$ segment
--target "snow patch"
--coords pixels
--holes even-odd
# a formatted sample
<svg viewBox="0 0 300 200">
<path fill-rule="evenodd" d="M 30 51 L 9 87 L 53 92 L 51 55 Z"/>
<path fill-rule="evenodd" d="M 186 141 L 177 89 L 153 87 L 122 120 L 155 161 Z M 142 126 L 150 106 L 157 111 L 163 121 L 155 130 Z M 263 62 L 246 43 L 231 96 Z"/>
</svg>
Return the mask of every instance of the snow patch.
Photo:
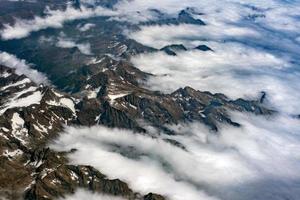
<svg viewBox="0 0 300 200">
<path fill-rule="evenodd" d="M 65 107 L 69 109 L 74 113 L 75 113 L 75 105 L 73 101 L 74 100 L 72 100 L 68 98 L 62 98 L 60 99 L 58 100 L 60 101 L 47 101 L 46 103 L 49 105 L 56 106 L 60 106 Z"/>
<path fill-rule="evenodd" d="M 19 149 L 12 151 L 5 150 L 3 154 L 5 157 L 12 158 L 16 157 L 23 154 L 23 153 L 24 152 Z"/>
<path fill-rule="evenodd" d="M 61 105 L 62 105 L 68 108 L 74 113 L 75 113 L 75 107 L 74 103 L 71 99 L 67 98 L 61 98 L 60 101 Z"/>
<path fill-rule="evenodd" d="M 18 113 L 14 113 L 11 120 L 12 132 L 11 132 L 13 137 L 19 140 L 22 144 L 26 144 L 24 137 L 27 137 L 28 135 L 28 131 L 25 127 L 24 129 L 24 123 L 25 123 L 23 119 L 22 119 Z"/>
<path fill-rule="evenodd" d="M 30 83 L 31 82 L 30 79 L 26 78 L 22 80 L 21 80 L 9 85 L 5 86 L 0 89 L 0 91 L 3 91 L 9 88 L 19 86 L 17 87 L 22 87 L 23 85 L 23 88 L 26 83 Z"/>
<path fill-rule="evenodd" d="M 34 104 L 40 104 L 41 98 L 42 100 L 42 95 L 40 91 L 36 91 L 37 89 L 37 87 L 31 87 L 27 89 L 17 93 L 11 98 L 7 101 L 7 103 L 1 106 L 0 107 L 0 115 L 4 113 L 6 110 L 17 107 L 27 107 Z M 32 94 L 23 98 L 19 98 L 23 95 L 30 92 L 34 92 Z"/>
<path fill-rule="evenodd" d="M 98 93 L 99 93 L 99 92 L 101 88 L 101 86 L 93 90 L 88 91 L 88 96 L 87 94 L 88 99 L 96 98 Z"/>
<path fill-rule="evenodd" d="M 0 77 L 5 78 L 9 77 L 11 74 L 12 73 L 8 73 L 7 71 L 5 72 L 1 74 L 0 73 Z"/>
<path fill-rule="evenodd" d="M 112 102 L 116 99 L 123 97 L 128 95 L 130 93 L 122 93 L 120 94 L 109 94 L 108 97 L 111 101 Z"/>
</svg>

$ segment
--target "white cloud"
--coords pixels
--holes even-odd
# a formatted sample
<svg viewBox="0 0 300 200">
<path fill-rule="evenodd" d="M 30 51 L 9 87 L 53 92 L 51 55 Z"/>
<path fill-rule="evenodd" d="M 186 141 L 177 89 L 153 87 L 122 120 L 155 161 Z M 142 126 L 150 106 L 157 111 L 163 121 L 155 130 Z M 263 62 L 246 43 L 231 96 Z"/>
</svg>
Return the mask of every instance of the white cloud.
<svg viewBox="0 0 300 200">
<path fill-rule="evenodd" d="M 299 69 L 300 61 L 298 54 L 300 47 L 298 42 L 299 32 L 299 19 L 298 15 L 300 7 L 299 2 L 291 1 L 287 2 L 278 0 L 258 1 L 231 0 L 221 1 L 217 0 L 209 1 L 196 0 L 188 1 L 164 1 L 158 4 L 154 1 L 136 0 L 128 2 L 123 0 L 116 6 L 120 11 L 137 12 L 135 21 L 142 21 L 148 17 L 154 19 L 155 15 L 144 12 L 150 9 L 157 9 L 172 16 L 177 15 L 180 10 L 189 7 L 194 7 L 196 11 L 204 15 L 194 15 L 194 17 L 203 19 L 207 25 L 201 26 L 182 24 L 178 25 L 142 26 L 139 31 L 125 33 L 132 39 L 149 46 L 157 48 L 172 44 L 183 44 L 189 48 L 193 48 L 204 43 L 212 48 L 215 52 L 204 52 L 194 51 L 178 53 L 177 57 L 164 55 L 163 53 L 139 55 L 133 59 L 135 66 L 147 72 L 152 73 L 159 76 L 150 78 L 147 85 L 153 89 L 171 92 L 179 87 L 188 85 L 198 89 L 224 93 L 232 98 L 245 97 L 253 98 L 262 91 L 268 92 L 270 103 L 279 110 L 296 114 L 300 112 L 299 95 L 300 86 L 297 82 L 300 77 Z"/>
<path fill-rule="evenodd" d="M 113 130 L 103 127 L 93 127 L 90 129 L 77 129 L 76 133 L 74 128 L 68 128 L 69 134 L 62 135 L 62 136 L 54 148 L 61 150 L 70 148 L 71 146 L 79 150 L 76 154 L 72 155 L 71 159 L 73 163 L 90 164 L 97 168 L 111 178 L 118 178 L 127 182 L 132 189 L 141 193 L 146 194 L 150 192 L 160 193 L 160 194 L 169 196 L 172 199 L 183 199 L 187 200 L 202 199 L 208 200 L 215 199 L 196 189 L 195 187 L 188 183 L 180 181 L 176 181 L 174 176 L 162 170 L 160 164 L 150 158 L 144 157 L 139 160 L 130 159 L 110 151 L 106 143 L 113 143 L 128 146 L 128 142 L 132 145 L 140 147 L 144 144 L 145 151 L 155 148 L 160 147 L 160 148 L 165 147 L 169 153 L 172 149 L 176 151 L 172 153 L 184 153 L 180 149 L 174 148 L 161 140 L 154 140 L 150 138 L 137 135 L 135 135 L 130 131 L 114 129 Z M 86 156 L 86 152 L 90 152 L 88 157 Z M 156 155 L 158 149 L 155 152 Z"/>
<path fill-rule="evenodd" d="M 91 49 L 91 47 L 89 43 L 79 43 L 79 44 L 74 42 L 73 40 L 66 38 L 60 37 L 59 36 L 58 41 L 56 44 L 57 47 L 66 48 L 72 48 L 76 47 L 82 54 L 90 55 L 92 54 Z"/>
<path fill-rule="evenodd" d="M 125 200 L 122 198 L 113 196 L 105 195 L 97 193 L 94 193 L 90 191 L 79 189 L 74 194 L 66 196 L 65 198 L 61 198 L 58 200 L 80 200 L 84 199 L 93 200 Z"/>
<path fill-rule="evenodd" d="M 46 15 L 45 17 L 41 17 L 37 16 L 32 20 L 25 20 L 17 19 L 14 25 L 4 24 L 4 29 L 1 30 L 0 33 L 3 40 L 18 39 L 26 37 L 32 32 L 42 30 L 48 28 L 61 28 L 65 22 L 80 19 L 88 18 L 97 16 L 114 15 L 114 12 L 100 7 L 95 8 L 95 9 L 83 7 L 80 9 L 75 9 L 68 6 L 66 10 L 52 10 L 48 9 L 45 11 Z"/>
<path fill-rule="evenodd" d="M 269 53 L 235 43 L 207 43 L 214 51 L 203 52 L 195 50 L 191 51 L 178 53 L 178 56 L 170 56 L 162 52 L 150 54 L 142 54 L 137 56 L 132 59 L 133 64 L 143 71 L 151 73 L 155 75 L 148 80 L 147 85 L 155 90 L 160 90 L 166 92 L 171 92 L 181 87 L 190 86 L 196 89 L 204 91 L 210 91 L 214 93 L 223 93 L 234 99 L 241 97 L 248 98 L 258 98 L 259 93 L 263 91 L 267 92 L 269 102 L 277 108 L 282 111 L 296 114 L 300 112 L 298 99 L 300 98 L 297 91 L 300 91 L 300 85 L 298 81 L 300 74 L 292 69 L 292 65 L 288 62 Z"/>
<path fill-rule="evenodd" d="M 229 127 L 223 126 L 219 135 L 212 134 L 200 124 L 183 124 L 170 127 L 181 134 L 172 136 L 162 134 L 155 138 L 145 135 L 134 134 L 133 132 L 119 129 L 111 129 L 99 126 L 87 128 L 70 127 L 66 129 L 67 134 L 62 134 L 56 143 L 51 146 L 57 150 L 69 150 L 75 147 L 78 151 L 70 155 L 71 162 L 77 164 L 87 164 L 92 165 L 111 178 L 119 178 L 128 183 L 131 188 L 142 193 L 154 192 L 162 194 L 173 200 L 218 199 L 241 199 L 245 200 L 256 199 L 263 200 L 270 196 L 275 200 L 285 197 L 296 200 L 299 195 L 296 184 L 300 177 L 299 172 L 300 155 L 297 151 L 300 147 L 299 120 L 283 116 L 274 117 L 270 119 L 249 115 L 232 113 L 234 120 L 242 124 L 242 128 Z M 186 146 L 187 151 L 163 141 L 167 138 L 175 140 Z"/>
<path fill-rule="evenodd" d="M 88 31 L 89 30 L 94 27 L 95 27 L 95 24 L 91 23 L 87 23 L 83 25 L 78 27 L 78 29 L 82 32 Z"/>
<path fill-rule="evenodd" d="M 248 28 L 232 26 L 223 24 L 223 25 L 219 24 L 218 26 L 214 25 L 201 26 L 193 25 L 183 24 L 181 25 L 145 26 L 142 26 L 140 31 L 133 32 L 127 33 L 128 37 L 137 41 L 145 45 L 150 46 L 156 48 L 161 48 L 167 45 L 173 44 L 175 43 L 179 44 L 183 43 L 188 46 L 192 46 L 191 42 L 199 40 L 219 40 L 224 39 L 230 37 L 252 37 L 256 38 L 260 34 L 254 30 Z"/>
<path fill-rule="evenodd" d="M 157 15 L 153 12 L 149 12 L 150 9 L 154 9 L 159 10 L 171 16 L 176 16 L 180 10 L 190 7 L 196 8 L 199 13 L 204 13 L 204 15 L 200 16 L 203 19 L 209 24 L 213 24 L 222 22 L 231 23 L 239 22 L 241 19 L 249 17 L 249 15 L 258 14 L 263 14 L 263 16 L 258 22 L 275 29 L 281 29 L 297 31 L 298 30 L 299 22 L 297 19 L 300 7 L 300 3 L 296 1 L 290 1 L 272 0 L 262 1 L 254 0 L 250 1 L 242 0 L 227 0 L 223 1 L 219 0 L 213 0 L 209 1 L 201 0 L 167 0 L 157 3 L 157 1 L 137 0 L 130 0 L 132 1 L 122 0 L 114 8 L 118 11 L 119 15 L 118 17 L 123 16 L 122 20 L 126 20 L 131 22 L 146 21 L 150 19 L 156 19 Z"/>
<path fill-rule="evenodd" d="M 19 75 L 23 74 L 30 78 L 32 81 L 39 84 L 40 83 L 48 84 L 50 83 L 46 76 L 42 73 L 37 71 L 38 70 L 31 69 L 31 67 L 27 64 L 25 60 L 18 59 L 17 57 L 6 52 L 1 52 L 0 50 L 0 64 L 1 64 L 8 67 L 16 69 L 16 73 Z"/>
<path fill-rule="evenodd" d="M 259 19 L 259 22 L 264 24 L 264 25 L 279 31 L 289 31 L 299 33 L 300 25 L 299 18 L 298 20 L 300 9 L 300 5 L 299 1 L 294 3 L 284 3 L 284 6 L 279 6 L 264 13 L 266 15 L 264 19 Z M 275 20 L 278 19 L 280 20 Z"/>
<path fill-rule="evenodd" d="M 75 9 L 70 6 L 65 10 L 53 10 L 47 9 L 45 18 L 37 16 L 32 20 L 24 20 L 18 19 L 14 25 L 6 24 L 1 32 L 2 39 L 6 40 L 26 37 L 32 32 L 48 28 L 48 27 L 57 28 L 61 28 L 65 22 L 80 19 L 84 19 L 99 16 L 110 16 L 113 20 L 124 21 L 135 23 L 158 19 L 158 14 L 152 10 L 156 9 L 172 17 L 176 16 L 180 10 L 190 7 L 194 7 L 200 13 L 204 13 L 204 15 L 194 15 L 194 17 L 203 19 L 208 25 L 217 30 L 228 32 L 227 29 L 220 29 L 226 25 L 232 26 L 231 31 L 244 31 L 238 28 L 243 20 L 255 15 L 257 17 L 253 20 L 255 25 L 266 27 L 279 31 L 298 32 L 300 24 L 297 18 L 299 12 L 300 6 L 299 2 L 291 2 L 287 3 L 279 0 L 258 1 L 230 0 L 223 1 L 217 0 L 213 0 L 208 2 L 204 0 L 165 0 L 162 2 L 142 0 L 134 0 L 130 1 L 124 0 L 118 2 L 112 10 L 95 5 L 93 0 L 82 1 L 81 9 Z M 243 28 L 248 32 L 251 26 Z M 215 32 L 215 30 L 211 30 L 210 32 Z M 92 6 L 85 6 L 87 5 L 94 5 Z"/>
</svg>

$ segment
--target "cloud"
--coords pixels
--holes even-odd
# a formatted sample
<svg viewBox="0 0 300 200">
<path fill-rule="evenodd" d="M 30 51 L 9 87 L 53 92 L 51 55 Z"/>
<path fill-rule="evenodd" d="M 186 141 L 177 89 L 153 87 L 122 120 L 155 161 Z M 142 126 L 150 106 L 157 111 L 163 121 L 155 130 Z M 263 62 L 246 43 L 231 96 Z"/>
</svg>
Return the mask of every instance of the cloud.
<svg viewBox="0 0 300 200">
<path fill-rule="evenodd" d="M 129 38 L 133 39 L 145 45 L 157 48 L 161 48 L 167 45 L 178 43 L 184 43 L 188 46 L 193 46 L 192 41 L 211 40 L 216 40 L 225 39 L 229 37 L 243 37 L 247 36 L 256 38 L 260 34 L 257 32 L 249 28 L 226 25 L 213 26 L 213 25 L 202 26 L 183 24 L 179 25 L 147 26 L 142 26 L 140 31 L 132 32 L 127 34 Z M 162 34 L 167 33 L 169 34 Z"/>
<path fill-rule="evenodd" d="M 169 93 L 177 89 L 188 85 L 197 89 L 224 93 L 231 98 L 255 98 L 262 90 L 267 92 L 270 105 L 281 111 L 296 114 L 300 112 L 299 95 L 300 86 L 297 82 L 300 77 L 299 65 L 300 61 L 298 54 L 300 50 L 298 24 L 298 16 L 300 4 L 294 1 L 289 2 L 276 0 L 263 1 L 247 1 L 241 0 L 215 1 L 165 1 L 160 4 L 141 0 L 126 2 L 122 1 L 115 7 L 132 12 L 139 10 L 141 14 L 150 9 L 157 9 L 171 16 L 177 15 L 180 10 L 189 7 L 193 7 L 196 13 L 203 13 L 200 15 L 194 14 L 194 18 L 199 18 L 205 21 L 206 26 L 200 26 L 184 24 L 174 25 L 163 25 L 141 26 L 139 30 L 125 32 L 128 37 L 148 46 L 159 48 L 173 44 L 182 44 L 191 49 L 199 45 L 205 44 L 212 48 L 214 52 L 203 52 L 192 50 L 185 52 L 178 52 L 176 56 L 169 56 L 163 53 L 143 54 L 132 58 L 133 63 L 141 70 L 158 75 L 155 77 L 151 77 L 146 84 L 152 89 L 164 91 Z"/>
<path fill-rule="evenodd" d="M 90 129 L 79 129 L 76 133 L 74 128 L 71 127 L 67 130 L 69 134 L 62 135 L 59 141 L 53 147 L 58 150 L 69 149 L 71 146 L 78 149 L 79 151 L 71 156 L 72 163 L 84 163 L 92 165 L 111 178 L 119 178 L 127 182 L 131 188 L 143 194 L 154 192 L 169 196 L 172 199 L 184 199 L 188 200 L 197 199 L 204 199 L 206 200 L 215 199 L 198 190 L 190 184 L 185 182 L 176 181 L 172 174 L 170 174 L 161 169 L 160 164 L 146 156 L 138 160 L 127 158 L 121 155 L 117 152 L 113 152 L 112 148 L 116 145 L 122 145 L 125 149 L 129 147 L 129 142 L 135 149 L 135 145 L 145 145 L 146 151 L 156 147 L 166 147 L 168 152 L 172 150 L 172 146 L 160 140 L 154 140 L 148 137 L 144 137 L 139 135 L 135 135 L 130 131 L 114 129 L 110 129 L 103 127 L 93 127 Z M 174 153 L 185 153 L 178 149 L 173 147 Z M 90 152 L 90 156 L 86 157 L 86 152 Z M 117 151 L 123 151 L 122 149 L 116 150 Z"/>
<path fill-rule="evenodd" d="M 114 15 L 113 11 L 101 7 L 93 8 L 89 8 L 83 7 L 80 9 L 76 9 L 72 7 L 68 6 L 65 10 L 50 10 L 49 8 L 45 10 L 46 17 L 35 16 L 34 20 L 26 20 L 16 19 L 15 25 L 4 24 L 4 29 L 1 30 L 0 33 L 3 40 L 18 39 L 26 37 L 32 32 L 34 32 L 48 28 L 62 28 L 64 23 L 70 21 L 78 19 L 83 19 L 98 16 Z"/>
<path fill-rule="evenodd" d="M 151 20 L 159 20 L 159 15 L 153 10 L 158 10 L 168 16 L 171 17 L 177 16 L 178 12 L 189 7 L 195 8 L 198 13 L 203 13 L 203 15 L 194 14 L 194 17 L 203 19 L 210 26 L 220 28 L 218 30 L 232 32 L 228 30 L 220 27 L 226 25 L 232 26 L 231 31 L 249 31 L 251 26 L 243 28 L 246 30 L 238 29 L 235 30 L 234 26 L 238 27 L 241 26 L 241 21 L 249 23 L 251 20 L 257 26 L 266 27 L 278 31 L 285 31 L 297 33 L 298 28 L 300 24 L 297 19 L 300 7 L 300 3 L 296 2 L 291 2 L 287 3 L 279 0 L 269 0 L 266 2 L 257 1 L 231 0 L 223 1 L 217 0 L 213 0 L 209 2 L 202 0 L 166 0 L 158 4 L 156 1 L 138 0 L 122 0 L 115 4 L 113 2 L 113 9 L 104 8 L 100 6 L 98 1 L 90 0 L 82 1 L 81 9 L 76 9 L 70 6 L 63 10 L 50 10 L 48 7 L 45 11 L 45 17 L 36 16 L 33 20 L 25 20 L 17 19 L 14 25 L 4 24 L 4 28 L 0 32 L 1 36 L 3 40 L 16 39 L 22 38 L 27 36 L 32 32 L 48 28 L 61 28 L 65 22 L 80 19 L 85 19 L 98 16 L 109 16 L 112 20 L 125 21 L 134 24 Z M 210 32 L 215 32 L 215 30 L 211 30 Z"/>
<path fill-rule="evenodd" d="M 59 36 L 58 41 L 56 44 L 57 47 L 66 48 L 77 48 L 81 53 L 86 55 L 90 55 L 92 54 L 91 49 L 91 47 L 89 43 L 79 43 L 79 44 L 74 42 L 73 40 L 67 38 L 61 37 L 60 38 Z"/>
<path fill-rule="evenodd" d="M 131 188 L 142 193 L 154 192 L 162 194 L 173 200 L 218 199 L 229 200 L 235 199 L 246 200 L 254 199 L 263 200 L 271 196 L 275 200 L 289 197 L 291 199 L 296 200 L 300 193 L 297 189 L 297 182 L 299 182 L 299 169 L 300 155 L 297 151 L 300 146 L 300 142 L 298 120 L 282 115 L 268 119 L 261 117 L 243 114 L 232 113 L 234 120 L 242 124 L 242 128 L 223 126 L 219 135 L 212 134 L 202 125 L 197 123 L 172 125 L 170 126 L 180 134 L 171 136 L 152 132 L 152 136 L 136 134 L 130 131 L 117 129 L 111 129 L 100 126 L 88 128 L 69 127 L 51 147 L 57 150 L 69 150 L 73 148 L 79 150 L 69 156 L 72 163 L 92 165 L 111 178 L 119 178 L 128 183 Z M 186 150 L 168 143 L 164 139 L 176 140 L 185 146 Z"/>
<path fill-rule="evenodd" d="M 1 52 L 0 50 L 0 64 L 1 64 L 8 67 L 16 69 L 16 73 L 19 75 L 24 74 L 34 82 L 39 84 L 41 83 L 45 84 L 49 84 L 50 82 L 44 74 L 33 69 L 27 64 L 25 60 L 22 60 L 13 55 L 6 52 Z"/>
<path fill-rule="evenodd" d="M 92 192 L 80 189 L 73 194 L 74 195 L 69 195 L 64 198 L 60 198 L 59 200 L 80 200 L 84 199 L 93 200 L 124 200 L 123 198 L 112 196 L 105 195 L 97 193 L 92 193 Z"/>
<path fill-rule="evenodd" d="M 196 8 L 197 12 L 204 14 L 199 16 L 195 16 L 205 20 L 209 24 L 213 24 L 222 22 L 234 24 L 234 23 L 250 17 L 254 17 L 257 23 L 261 23 L 275 29 L 293 30 L 294 31 L 298 30 L 299 22 L 297 19 L 300 7 L 300 3 L 296 1 L 289 1 L 275 0 L 261 1 L 255 0 L 250 2 L 245 0 L 228 0 L 224 1 L 216 0 L 212 0 L 208 2 L 204 0 L 164 0 L 163 2 L 157 3 L 157 1 L 137 0 L 122 0 L 114 6 L 114 9 L 118 11 L 119 16 L 124 16 L 122 20 L 126 20 L 130 22 L 147 21 L 150 19 L 157 19 L 155 12 L 151 12 L 151 10 L 158 10 L 170 16 L 176 16 L 180 10 L 186 9 L 188 7 Z"/>
<path fill-rule="evenodd" d="M 89 30 L 94 27 L 95 27 L 95 24 L 91 23 L 87 23 L 83 25 L 78 27 L 78 29 L 82 32 L 88 31 Z"/>
<path fill-rule="evenodd" d="M 298 99 L 300 98 L 297 91 L 300 91 L 300 85 L 297 80 L 300 76 L 299 72 L 292 70 L 292 65 L 284 59 L 281 59 L 272 54 L 252 48 L 236 43 L 207 43 L 215 52 L 208 51 L 206 52 L 195 50 L 184 52 L 178 52 L 176 56 L 170 56 L 162 52 L 150 54 L 142 54 L 132 58 L 134 65 L 143 71 L 151 73 L 157 76 L 150 77 L 147 83 L 148 87 L 155 90 L 160 90 L 168 93 L 185 86 L 190 86 L 196 89 L 216 93 L 223 93 L 234 99 L 241 97 L 254 99 L 258 97 L 259 93 L 263 91 L 267 92 L 270 103 L 278 109 L 285 112 L 296 113 L 300 112 Z"/>
<path fill-rule="evenodd" d="M 278 56 L 292 57 L 297 60 L 298 64 L 300 63 L 298 53 L 300 50 L 299 43 L 295 43 L 299 35 L 299 19 L 298 15 L 300 7 L 300 3 L 296 1 L 288 1 L 274 0 L 262 1 L 228 0 L 224 1 L 216 0 L 211 1 L 197 0 L 190 1 L 186 0 L 181 1 L 177 0 L 167 0 L 158 4 L 154 1 L 138 0 L 132 1 L 122 1 L 114 7 L 119 11 L 119 16 L 122 13 L 137 13 L 129 16 L 128 21 L 131 21 L 131 17 L 135 16 L 136 19 L 132 19 L 132 21 L 138 21 L 157 20 L 159 16 L 153 9 L 157 10 L 172 17 L 177 16 L 181 9 L 193 8 L 194 12 L 193 17 L 202 19 L 207 25 L 205 26 L 197 26 L 180 24 L 179 26 L 143 26 L 139 28 L 142 30 L 133 33 L 129 31 L 128 37 L 136 40 L 140 43 L 154 47 L 160 47 L 172 42 L 180 42 L 189 45 L 196 41 L 212 41 L 221 43 L 229 41 L 233 42 L 237 42 L 248 45 L 253 48 L 257 48 L 274 53 Z M 124 16 L 122 20 L 127 19 Z"/>
<path fill-rule="evenodd" d="M 279 7 L 279 6 L 269 11 L 265 12 L 265 19 L 259 19 L 258 21 L 266 26 L 268 26 L 273 29 L 281 31 L 281 30 L 285 31 L 289 31 L 298 33 L 299 32 L 300 24 L 298 17 L 300 10 L 300 6 L 299 2 L 289 2 L 291 3 L 286 3 L 282 4 L 285 6 Z M 276 18 L 278 19 L 280 20 L 276 20 Z"/>
</svg>

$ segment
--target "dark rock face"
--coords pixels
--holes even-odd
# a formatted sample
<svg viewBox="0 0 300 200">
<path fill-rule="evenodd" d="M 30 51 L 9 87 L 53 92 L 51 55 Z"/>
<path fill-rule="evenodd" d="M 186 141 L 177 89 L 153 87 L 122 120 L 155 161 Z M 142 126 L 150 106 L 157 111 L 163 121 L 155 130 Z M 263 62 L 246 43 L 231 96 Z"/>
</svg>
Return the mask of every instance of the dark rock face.
<svg viewBox="0 0 300 200">
<path fill-rule="evenodd" d="M 177 54 L 177 52 L 181 52 L 188 51 L 188 50 L 184 45 L 180 44 L 172 44 L 174 45 L 169 45 L 164 47 L 161 49 L 159 50 L 162 51 L 171 56 L 176 56 Z M 195 50 L 204 51 L 214 51 L 211 48 L 205 45 L 200 45 L 194 48 Z"/>
<path fill-rule="evenodd" d="M 187 51 L 186 47 L 184 45 L 180 44 L 181 45 L 169 45 L 159 50 L 162 51 L 163 51 L 169 55 L 174 56 L 178 55 L 175 53 L 178 51 Z"/>
<path fill-rule="evenodd" d="M 185 10 L 183 10 L 179 13 L 178 17 L 178 21 L 181 23 L 193 24 L 200 25 L 206 25 L 202 20 L 198 19 L 194 19 L 190 13 Z"/>
<path fill-rule="evenodd" d="M 162 13 L 158 10 L 151 10 L 154 12 L 159 16 L 159 20 L 141 23 L 141 25 L 171 25 L 186 24 L 199 25 L 201 26 L 206 25 L 205 22 L 200 19 L 196 19 L 192 16 L 195 15 L 199 15 L 199 13 L 196 13 L 193 9 L 189 8 L 191 9 L 186 9 L 179 12 L 177 16 L 178 17 L 173 17 L 167 16 Z"/>
<path fill-rule="evenodd" d="M 147 195 L 144 197 L 144 200 L 164 200 L 165 198 L 163 196 L 151 193 Z"/>
<path fill-rule="evenodd" d="M 126 114 L 123 110 L 119 110 L 111 106 L 110 106 L 108 102 L 105 102 L 104 105 L 104 112 L 102 113 L 98 123 L 101 124 L 105 125 L 109 127 L 115 127 L 131 129 L 139 131 L 145 131 L 140 127 L 139 127 L 137 123 Z"/>
<path fill-rule="evenodd" d="M 80 110 L 80 111 L 77 116 L 77 123 L 81 125 L 87 125 L 89 126 L 95 124 L 95 122 L 96 118 L 100 115 L 101 111 L 101 102 L 95 99 L 87 99 L 87 98 L 82 101 L 81 101 L 76 105 L 76 109 Z"/>
<path fill-rule="evenodd" d="M 200 45 L 195 48 L 196 49 L 202 51 L 213 51 L 211 48 L 205 45 Z"/>
</svg>

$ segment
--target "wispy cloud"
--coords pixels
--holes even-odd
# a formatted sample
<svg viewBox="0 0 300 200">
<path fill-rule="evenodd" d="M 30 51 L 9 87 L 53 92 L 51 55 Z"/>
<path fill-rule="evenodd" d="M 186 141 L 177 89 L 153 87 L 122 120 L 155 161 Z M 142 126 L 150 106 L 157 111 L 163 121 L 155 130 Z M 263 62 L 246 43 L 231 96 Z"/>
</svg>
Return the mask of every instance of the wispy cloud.
<svg viewBox="0 0 300 200">
<path fill-rule="evenodd" d="M 131 159 L 123 156 L 118 153 L 120 150 L 125 152 L 129 141 L 135 149 L 135 145 L 146 145 L 143 147 L 148 149 L 147 151 L 156 147 L 165 147 L 167 152 L 171 153 L 172 146 L 160 140 L 154 140 L 150 138 L 138 135 L 134 135 L 131 131 L 120 130 L 116 129 L 110 129 L 103 127 L 93 127 L 90 129 L 78 129 L 77 133 L 74 132 L 75 128 L 69 128 L 67 132 L 71 133 L 63 135 L 59 142 L 53 147 L 59 150 L 71 148 L 70 144 L 72 143 L 74 148 L 77 148 L 79 151 L 71 157 L 73 163 L 84 163 L 93 165 L 111 178 L 119 178 L 127 182 L 132 189 L 141 193 L 145 194 L 150 192 L 154 192 L 169 196 L 172 199 L 184 199 L 188 200 L 199 199 L 212 200 L 216 198 L 211 198 L 202 191 L 198 191 L 196 187 L 188 183 L 180 181 L 176 181 L 173 175 L 166 172 L 162 169 L 159 163 L 145 156 L 136 159 Z M 114 144 L 121 144 L 123 149 L 113 149 Z M 86 154 L 88 150 L 90 153 L 89 159 L 83 159 Z M 174 153 L 183 152 L 179 149 L 173 147 Z M 139 154 L 143 154 L 138 149 L 136 153 Z M 78 161 L 75 157 L 79 157 Z M 88 143 L 88 146 L 83 145 Z"/>
<path fill-rule="evenodd" d="M 78 29 L 82 32 L 84 32 L 89 30 L 95 26 L 95 24 L 91 23 L 86 23 L 86 24 L 79 26 L 78 25 Z"/>
<path fill-rule="evenodd" d="M 61 198 L 58 200 L 80 200 L 84 199 L 93 200 L 124 200 L 123 198 L 112 196 L 105 195 L 97 193 L 94 193 L 90 191 L 79 189 L 74 194 L 66 196 L 65 198 Z"/>
<path fill-rule="evenodd" d="M 76 9 L 70 6 L 63 10 L 54 10 L 46 9 L 44 17 L 37 16 L 32 20 L 27 20 L 17 19 L 14 25 L 5 24 L 4 29 L 0 31 L 2 39 L 6 40 L 27 37 L 30 33 L 51 27 L 52 28 L 61 28 L 65 22 L 80 19 L 84 19 L 97 16 L 110 16 L 113 20 L 124 21 L 131 23 L 136 23 L 152 20 L 157 20 L 159 16 L 152 10 L 157 10 L 171 17 L 176 16 L 180 10 L 192 7 L 196 9 L 198 13 L 202 13 L 205 15 L 196 15 L 193 17 L 204 19 L 208 25 L 216 26 L 224 24 L 231 25 L 238 23 L 242 20 L 253 20 L 258 25 L 279 31 L 285 31 L 298 33 L 300 24 L 297 19 L 300 8 L 300 4 L 295 1 L 287 3 L 279 0 L 270 0 L 263 2 L 259 1 L 227 0 L 228 1 L 213 0 L 209 2 L 202 0 L 168 0 L 158 3 L 156 1 L 136 0 L 131 1 L 125 0 L 120 1 L 110 9 L 99 6 L 98 1 L 90 0 L 82 1 L 81 9 Z M 213 30 L 209 32 L 215 32 Z"/>
<path fill-rule="evenodd" d="M 77 43 L 75 42 L 71 39 L 63 37 L 59 37 L 57 42 L 56 45 L 57 47 L 66 48 L 76 48 L 83 54 L 90 55 L 92 54 L 91 49 L 91 47 L 89 43 Z"/>
<path fill-rule="evenodd" d="M 47 9 L 45 12 L 46 16 L 44 17 L 37 16 L 32 20 L 28 20 L 16 19 L 15 25 L 4 24 L 4 29 L 0 31 L 1 36 L 3 40 L 17 39 L 27 37 L 30 33 L 48 28 L 61 28 L 65 22 L 74 20 L 79 19 L 90 18 L 90 17 L 110 15 L 110 16 L 115 15 L 113 11 L 101 7 L 93 8 L 89 8 L 83 7 L 79 10 L 69 6 L 64 10 L 53 10 Z"/>
<path fill-rule="evenodd" d="M 128 37 L 134 39 L 139 42 L 146 45 L 157 48 L 161 48 L 167 45 L 181 43 L 189 46 L 193 46 L 193 42 L 198 41 L 214 40 L 216 41 L 234 37 L 250 37 L 257 38 L 260 34 L 254 30 L 244 27 L 240 27 L 228 25 L 223 24 L 218 26 L 210 25 L 202 26 L 183 24 L 181 25 L 145 26 L 142 26 L 140 31 L 133 32 L 127 33 Z M 167 32 L 169 34 L 163 34 Z"/>
<path fill-rule="evenodd" d="M 13 55 L 10 54 L 6 52 L 1 52 L 0 50 L 0 64 L 4 65 L 8 67 L 16 69 L 16 73 L 20 75 L 23 74 L 30 78 L 32 81 L 39 84 L 40 83 L 48 84 L 50 83 L 46 76 L 44 74 L 33 69 L 27 64 L 25 60 L 22 60 Z"/>
<path fill-rule="evenodd" d="M 157 134 L 157 138 L 136 134 L 130 131 L 115 129 L 111 129 L 99 126 L 88 128 L 67 128 L 66 133 L 61 135 L 59 139 L 52 147 L 58 150 L 69 150 L 74 147 L 77 151 L 69 156 L 72 163 L 93 165 L 111 178 L 119 178 L 127 182 L 133 189 L 142 193 L 155 192 L 162 194 L 173 200 L 216 199 L 238 199 L 249 200 L 254 198 L 263 200 L 270 196 L 277 200 L 287 196 L 294 200 L 299 194 L 296 184 L 299 180 L 299 154 L 297 150 L 300 146 L 299 128 L 297 119 L 281 116 L 270 119 L 249 115 L 232 113 L 233 118 L 244 126 L 240 128 L 222 126 L 220 135 L 211 134 L 202 124 L 183 124 L 171 126 L 180 135 L 170 136 Z M 175 140 L 186 146 L 186 151 L 163 140 L 167 138 Z"/>
</svg>

